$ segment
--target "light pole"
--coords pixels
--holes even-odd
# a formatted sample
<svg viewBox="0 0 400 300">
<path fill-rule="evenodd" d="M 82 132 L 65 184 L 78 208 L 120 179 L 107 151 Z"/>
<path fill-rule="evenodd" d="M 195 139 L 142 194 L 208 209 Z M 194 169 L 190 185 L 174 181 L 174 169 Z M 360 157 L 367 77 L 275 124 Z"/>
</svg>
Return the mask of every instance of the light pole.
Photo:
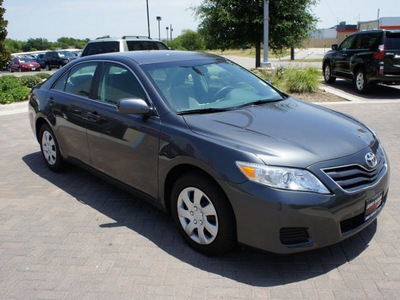
<svg viewBox="0 0 400 300">
<path fill-rule="evenodd" d="M 148 31 L 148 36 L 150 39 L 150 24 L 149 15 L 149 11 L 148 0 L 146 0 L 147 11 L 147 15 Z"/>
<path fill-rule="evenodd" d="M 264 3 L 264 38 L 263 42 L 264 48 L 264 61 L 260 64 L 264 67 L 268 67 L 267 68 L 271 67 L 271 63 L 269 62 L 268 61 L 268 53 L 269 27 L 269 0 L 265 0 Z"/>
<path fill-rule="evenodd" d="M 167 35 L 167 42 L 168 44 L 169 36 L 169 27 L 166 27 Z"/>
<path fill-rule="evenodd" d="M 170 24 L 170 40 L 172 44 L 172 33 L 173 31 L 172 24 Z"/>
<path fill-rule="evenodd" d="M 162 20 L 161 16 L 157 16 L 156 18 L 158 22 L 158 27 L 159 39 L 161 42 L 160 33 L 160 21 Z"/>
</svg>

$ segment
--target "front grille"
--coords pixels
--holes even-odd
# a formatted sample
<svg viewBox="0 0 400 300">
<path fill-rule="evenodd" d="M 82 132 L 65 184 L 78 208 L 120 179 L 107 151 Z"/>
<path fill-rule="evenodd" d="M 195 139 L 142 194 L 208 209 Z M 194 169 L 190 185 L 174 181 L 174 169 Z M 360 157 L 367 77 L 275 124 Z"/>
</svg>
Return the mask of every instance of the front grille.
<svg viewBox="0 0 400 300">
<path fill-rule="evenodd" d="M 364 167 L 360 165 L 351 165 L 331 168 L 322 170 L 344 190 L 350 192 L 354 192 L 370 186 L 377 182 L 386 171 L 387 165 L 386 167 L 385 157 L 381 148 L 379 148 L 376 155 L 377 155 L 378 163 L 374 170 L 369 170 Z"/>
<path fill-rule="evenodd" d="M 298 227 L 294 228 L 281 228 L 280 231 L 280 240 L 282 244 L 289 245 L 293 245 L 298 244 L 307 243 L 311 240 L 309 240 L 309 235 L 306 228 L 303 228 Z"/>
</svg>

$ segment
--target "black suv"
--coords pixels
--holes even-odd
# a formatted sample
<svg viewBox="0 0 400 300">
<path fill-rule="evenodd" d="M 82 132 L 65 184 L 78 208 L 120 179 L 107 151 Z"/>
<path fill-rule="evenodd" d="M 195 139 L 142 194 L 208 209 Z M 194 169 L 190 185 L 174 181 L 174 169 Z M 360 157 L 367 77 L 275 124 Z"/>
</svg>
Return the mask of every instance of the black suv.
<svg viewBox="0 0 400 300">
<path fill-rule="evenodd" d="M 51 70 L 52 67 L 55 67 L 60 68 L 65 65 L 69 63 L 69 62 L 78 58 L 74 53 L 70 51 L 61 50 L 59 51 L 50 51 L 46 52 L 43 58 L 43 60 L 46 70 Z"/>
<path fill-rule="evenodd" d="M 170 50 L 163 42 L 153 40 L 147 37 L 135 36 L 124 36 L 121 38 L 97 38 L 96 40 L 88 42 L 83 51 L 81 55 L 82 57 L 97 54 L 116 52 L 121 52 L 143 50 Z"/>
<path fill-rule="evenodd" d="M 352 80 L 358 93 L 363 93 L 367 92 L 368 88 L 377 83 L 392 84 L 400 84 L 400 30 L 389 31 L 383 30 L 375 30 L 373 31 L 364 31 L 353 34 L 347 37 L 339 46 L 336 44 L 332 45 L 332 50 L 328 51 L 323 60 L 323 72 L 324 78 L 327 83 L 334 83 L 337 77 L 345 78 Z"/>
</svg>

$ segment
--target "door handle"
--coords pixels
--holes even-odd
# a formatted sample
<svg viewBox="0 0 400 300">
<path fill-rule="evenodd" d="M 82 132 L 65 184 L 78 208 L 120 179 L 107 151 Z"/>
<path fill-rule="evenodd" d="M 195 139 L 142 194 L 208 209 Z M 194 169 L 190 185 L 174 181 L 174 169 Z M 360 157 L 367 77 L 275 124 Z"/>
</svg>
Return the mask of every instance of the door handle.
<svg viewBox="0 0 400 300">
<path fill-rule="evenodd" d="M 101 117 L 99 116 L 97 112 L 89 112 L 87 113 L 88 119 L 88 120 L 94 122 L 98 121 Z"/>
</svg>

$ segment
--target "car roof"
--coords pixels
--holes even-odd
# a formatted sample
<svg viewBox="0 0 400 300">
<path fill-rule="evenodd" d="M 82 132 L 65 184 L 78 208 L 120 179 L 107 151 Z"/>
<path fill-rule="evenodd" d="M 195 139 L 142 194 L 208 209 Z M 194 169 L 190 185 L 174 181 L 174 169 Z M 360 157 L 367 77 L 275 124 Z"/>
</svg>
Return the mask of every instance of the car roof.
<svg viewBox="0 0 400 300">
<path fill-rule="evenodd" d="M 117 52 L 86 56 L 83 60 L 109 59 L 111 60 L 116 58 L 132 60 L 141 65 L 148 64 L 169 62 L 180 61 L 203 60 L 216 60 L 225 61 L 226 59 L 220 56 L 212 54 L 200 52 L 183 51 L 159 50 L 155 51 L 149 50 L 141 50 L 139 51 Z"/>
</svg>

